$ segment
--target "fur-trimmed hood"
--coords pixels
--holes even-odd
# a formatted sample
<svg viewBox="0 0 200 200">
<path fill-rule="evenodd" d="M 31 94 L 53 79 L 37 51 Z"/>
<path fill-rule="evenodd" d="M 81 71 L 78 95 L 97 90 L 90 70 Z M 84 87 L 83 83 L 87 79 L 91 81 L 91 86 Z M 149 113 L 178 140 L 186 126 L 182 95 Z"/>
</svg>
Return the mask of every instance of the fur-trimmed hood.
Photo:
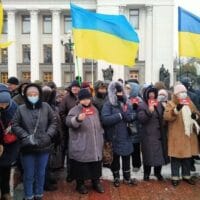
<svg viewBox="0 0 200 200">
<path fill-rule="evenodd" d="M 115 81 L 113 81 L 109 84 L 108 89 L 108 98 L 110 102 L 113 106 L 117 106 L 118 104 L 118 102 L 116 94 L 116 87 L 119 87 L 119 85 L 122 89 L 124 96 L 123 94 L 124 98 L 124 102 L 128 101 L 127 100 L 127 97 L 126 97 L 124 88 L 121 82 Z"/>
</svg>

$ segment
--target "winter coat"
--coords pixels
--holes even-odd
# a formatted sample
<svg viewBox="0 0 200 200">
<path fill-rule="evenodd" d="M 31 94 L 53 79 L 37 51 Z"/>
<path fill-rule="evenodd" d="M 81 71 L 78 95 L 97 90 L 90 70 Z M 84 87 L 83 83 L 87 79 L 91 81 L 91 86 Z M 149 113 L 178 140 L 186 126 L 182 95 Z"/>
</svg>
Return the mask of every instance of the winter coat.
<svg viewBox="0 0 200 200">
<path fill-rule="evenodd" d="M 131 127 L 132 126 L 134 130 L 132 134 L 131 133 L 131 137 L 132 143 L 140 143 L 141 139 L 141 124 L 137 118 L 137 107 L 135 110 L 133 107 L 133 112 L 135 116 L 136 114 L 136 119 L 131 123 Z M 133 98 L 137 98 L 139 102 L 142 102 L 142 99 L 139 97 L 140 87 L 137 83 L 130 82 L 128 83 L 131 87 L 131 92 L 129 96 L 129 99 Z"/>
<path fill-rule="evenodd" d="M 108 89 L 108 99 L 106 103 L 104 104 L 101 115 L 103 125 L 104 125 L 107 135 L 107 139 L 111 141 L 112 142 L 113 150 L 114 153 L 121 156 L 125 156 L 130 155 L 133 151 L 133 147 L 130 135 L 128 132 L 127 127 L 127 123 L 132 122 L 133 118 L 132 108 L 130 104 L 127 104 L 127 99 L 124 99 L 125 104 L 122 105 L 121 103 L 117 101 L 116 93 L 115 88 L 116 84 L 120 84 L 117 82 L 111 82 Z M 127 118 L 123 118 L 121 114 L 122 112 L 123 106 L 127 106 L 126 117 Z"/>
<path fill-rule="evenodd" d="M 95 110 L 95 114 L 87 116 L 86 119 L 81 122 L 77 121 L 77 117 L 82 111 L 83 106 L 80 104 L 71 109 L 66 119 L 66 124 L 69 128 L 69 158 L 80 162 L 91 162 L 100 161 L 102 160 L 103 144 L 103 135 L 104 131 L 101 125 L 98 110 L 92 105 L 93 109 Z"/>
<path fill-rule="evenodd" d="M 169 130 L 168 137 L 168 154 L 170 157 L 183 158 L 189 158 L 193 156 L 194 155 L 198 155 L 199 153 L 199 147 L 198 142 L 197 135 L 194 130 L 190 137 L 186 135 L 185 136 L 184 124 L 182 114 L 182 112 L 175 113 L 174 110 L 177 106 L 178 102 L 177 98 L 174 95 L 173 100 L 168 102 L 166 108 L 165 107 L 164 118 L 167 122 L 168 120 L 168 132 Z M 199 114 L 196 108 L 192 102 L 190 102 L 189 106 L 191 110 L 191 112 L 195 112 Z"/>
<path fill-rule="evenodd" d="M 12 130 L 16 135 L 20 142 L 21 146 L 21 152 L 24 153 L 48 152 L 50 151 L 52 144 L 52 140 L 54 137 L 57 131 L 57 122 L 56 117 L 53 111 L 50 106 L 46 103 L 45 102 L 41 102 L 42 93 L 41 89 L 38 85 L 34 84 L 29 84 L 25 89 L 24 94 L 25 92 L 25 104 L 20 106 L 19 107 L 14 117 Z M 33 106 L 27 99 L 26 93 L 27 89 L 32 86 L 37 87 L 40 93 L 39 101 Z M 38 127 L 36 132 L 34 135 L 34 129 L 35 129 L 38 118 L 39 118 L 39 121 Z M 39 117 L 39 113 L 40 113 L 40 117 Z"/>
<path fill-rule="evenodd" d="M 152 114 L 149 110 L 148 105 L 144 100 L 143 102 L 139 104 L 138 111 L 138 118 L 142 125 L 142 130 L 141 128 L 142 134 L 142 139 L 141 143 L 142 149 L 143 161 L 144 165 L 153 166 L 160 166 L 165 164 L 166 162 L 165 158 L 166 156 L 166 149 L 164 149 L 165 144 L 164 146 L 163 144 L 167 142 L 162 140 L 165 138 L 162 134 L 164 134 L 162 131 L 162 122 L 163 109 L 160 103 L 159 103 L 157 108 L 155 108 L 155 110 Z"/>
<path fill-rule="evenodd" d="M 10 166 L 15 163 L 16 160 L 18 156 L 19 150 L 19 145 L 18 141 L 15 142 L 11 144 L 5 144 L 3 141 L 3 132 L 1 128 L 0 129 L 0 144 L 3 144 L 4 148 L 3 154 L 0 158 L 0 166 Z M 0 118 L 3 122 L 5 129 L 11 121 L 17 109 L 17 105 L 16 104 L 12 99 L 9 106 L 6 110 L 0 111 Z"/>
</svg>

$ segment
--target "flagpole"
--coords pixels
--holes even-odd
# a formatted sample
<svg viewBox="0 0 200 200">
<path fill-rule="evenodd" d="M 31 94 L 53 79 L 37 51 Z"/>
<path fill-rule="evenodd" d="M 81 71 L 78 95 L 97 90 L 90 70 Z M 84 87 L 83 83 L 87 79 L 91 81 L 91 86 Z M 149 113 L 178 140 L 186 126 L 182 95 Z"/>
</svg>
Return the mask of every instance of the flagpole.
<svg viewBox="0 0 200 200">
<path fill-rule="evenodd" d="M 92 75 L 92 87 L 94 84 L 94 60 L 92 58 L 92 67 L 91 65 L 92 69 L 91 67 Z"/>
</svg>

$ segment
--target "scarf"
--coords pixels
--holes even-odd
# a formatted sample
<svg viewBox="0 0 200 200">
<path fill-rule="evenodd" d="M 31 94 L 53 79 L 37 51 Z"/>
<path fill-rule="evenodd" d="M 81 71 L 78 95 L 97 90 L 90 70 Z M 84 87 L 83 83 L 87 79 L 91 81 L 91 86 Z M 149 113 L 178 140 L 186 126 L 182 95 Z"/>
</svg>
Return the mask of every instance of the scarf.
<svg viewBox="0 0 200 200">
<path fill-rule="evenodd" d="M 197 122 L 191 118 L 191 114 L 192 114 L 191 110 L 189 106 L 185 105 L 186 106 L 183 106 L 182 110 L 182 114 L 184 126 L 185 134 L 186 135 L 190 137 L 191 133 L 193 133 L 193 127 L 195 127 L 197 132 L 197 134 L 199 134 L 200 128 Z"/>
</svg>

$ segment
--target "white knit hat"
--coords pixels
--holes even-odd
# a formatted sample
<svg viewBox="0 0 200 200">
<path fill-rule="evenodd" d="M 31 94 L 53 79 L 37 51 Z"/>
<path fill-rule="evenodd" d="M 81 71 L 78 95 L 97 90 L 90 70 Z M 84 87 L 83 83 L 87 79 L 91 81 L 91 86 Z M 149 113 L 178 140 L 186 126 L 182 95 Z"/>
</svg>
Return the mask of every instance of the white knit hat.
<svg viewBox="0 0 200 200">
<path fill-rule="evenodd" d="M 187 92 L 187 91 L 186 87 L 182 84 L 178 84 L 174 86 L 174 94 L 176 95 L 182 92 Z"/>
</svg>

